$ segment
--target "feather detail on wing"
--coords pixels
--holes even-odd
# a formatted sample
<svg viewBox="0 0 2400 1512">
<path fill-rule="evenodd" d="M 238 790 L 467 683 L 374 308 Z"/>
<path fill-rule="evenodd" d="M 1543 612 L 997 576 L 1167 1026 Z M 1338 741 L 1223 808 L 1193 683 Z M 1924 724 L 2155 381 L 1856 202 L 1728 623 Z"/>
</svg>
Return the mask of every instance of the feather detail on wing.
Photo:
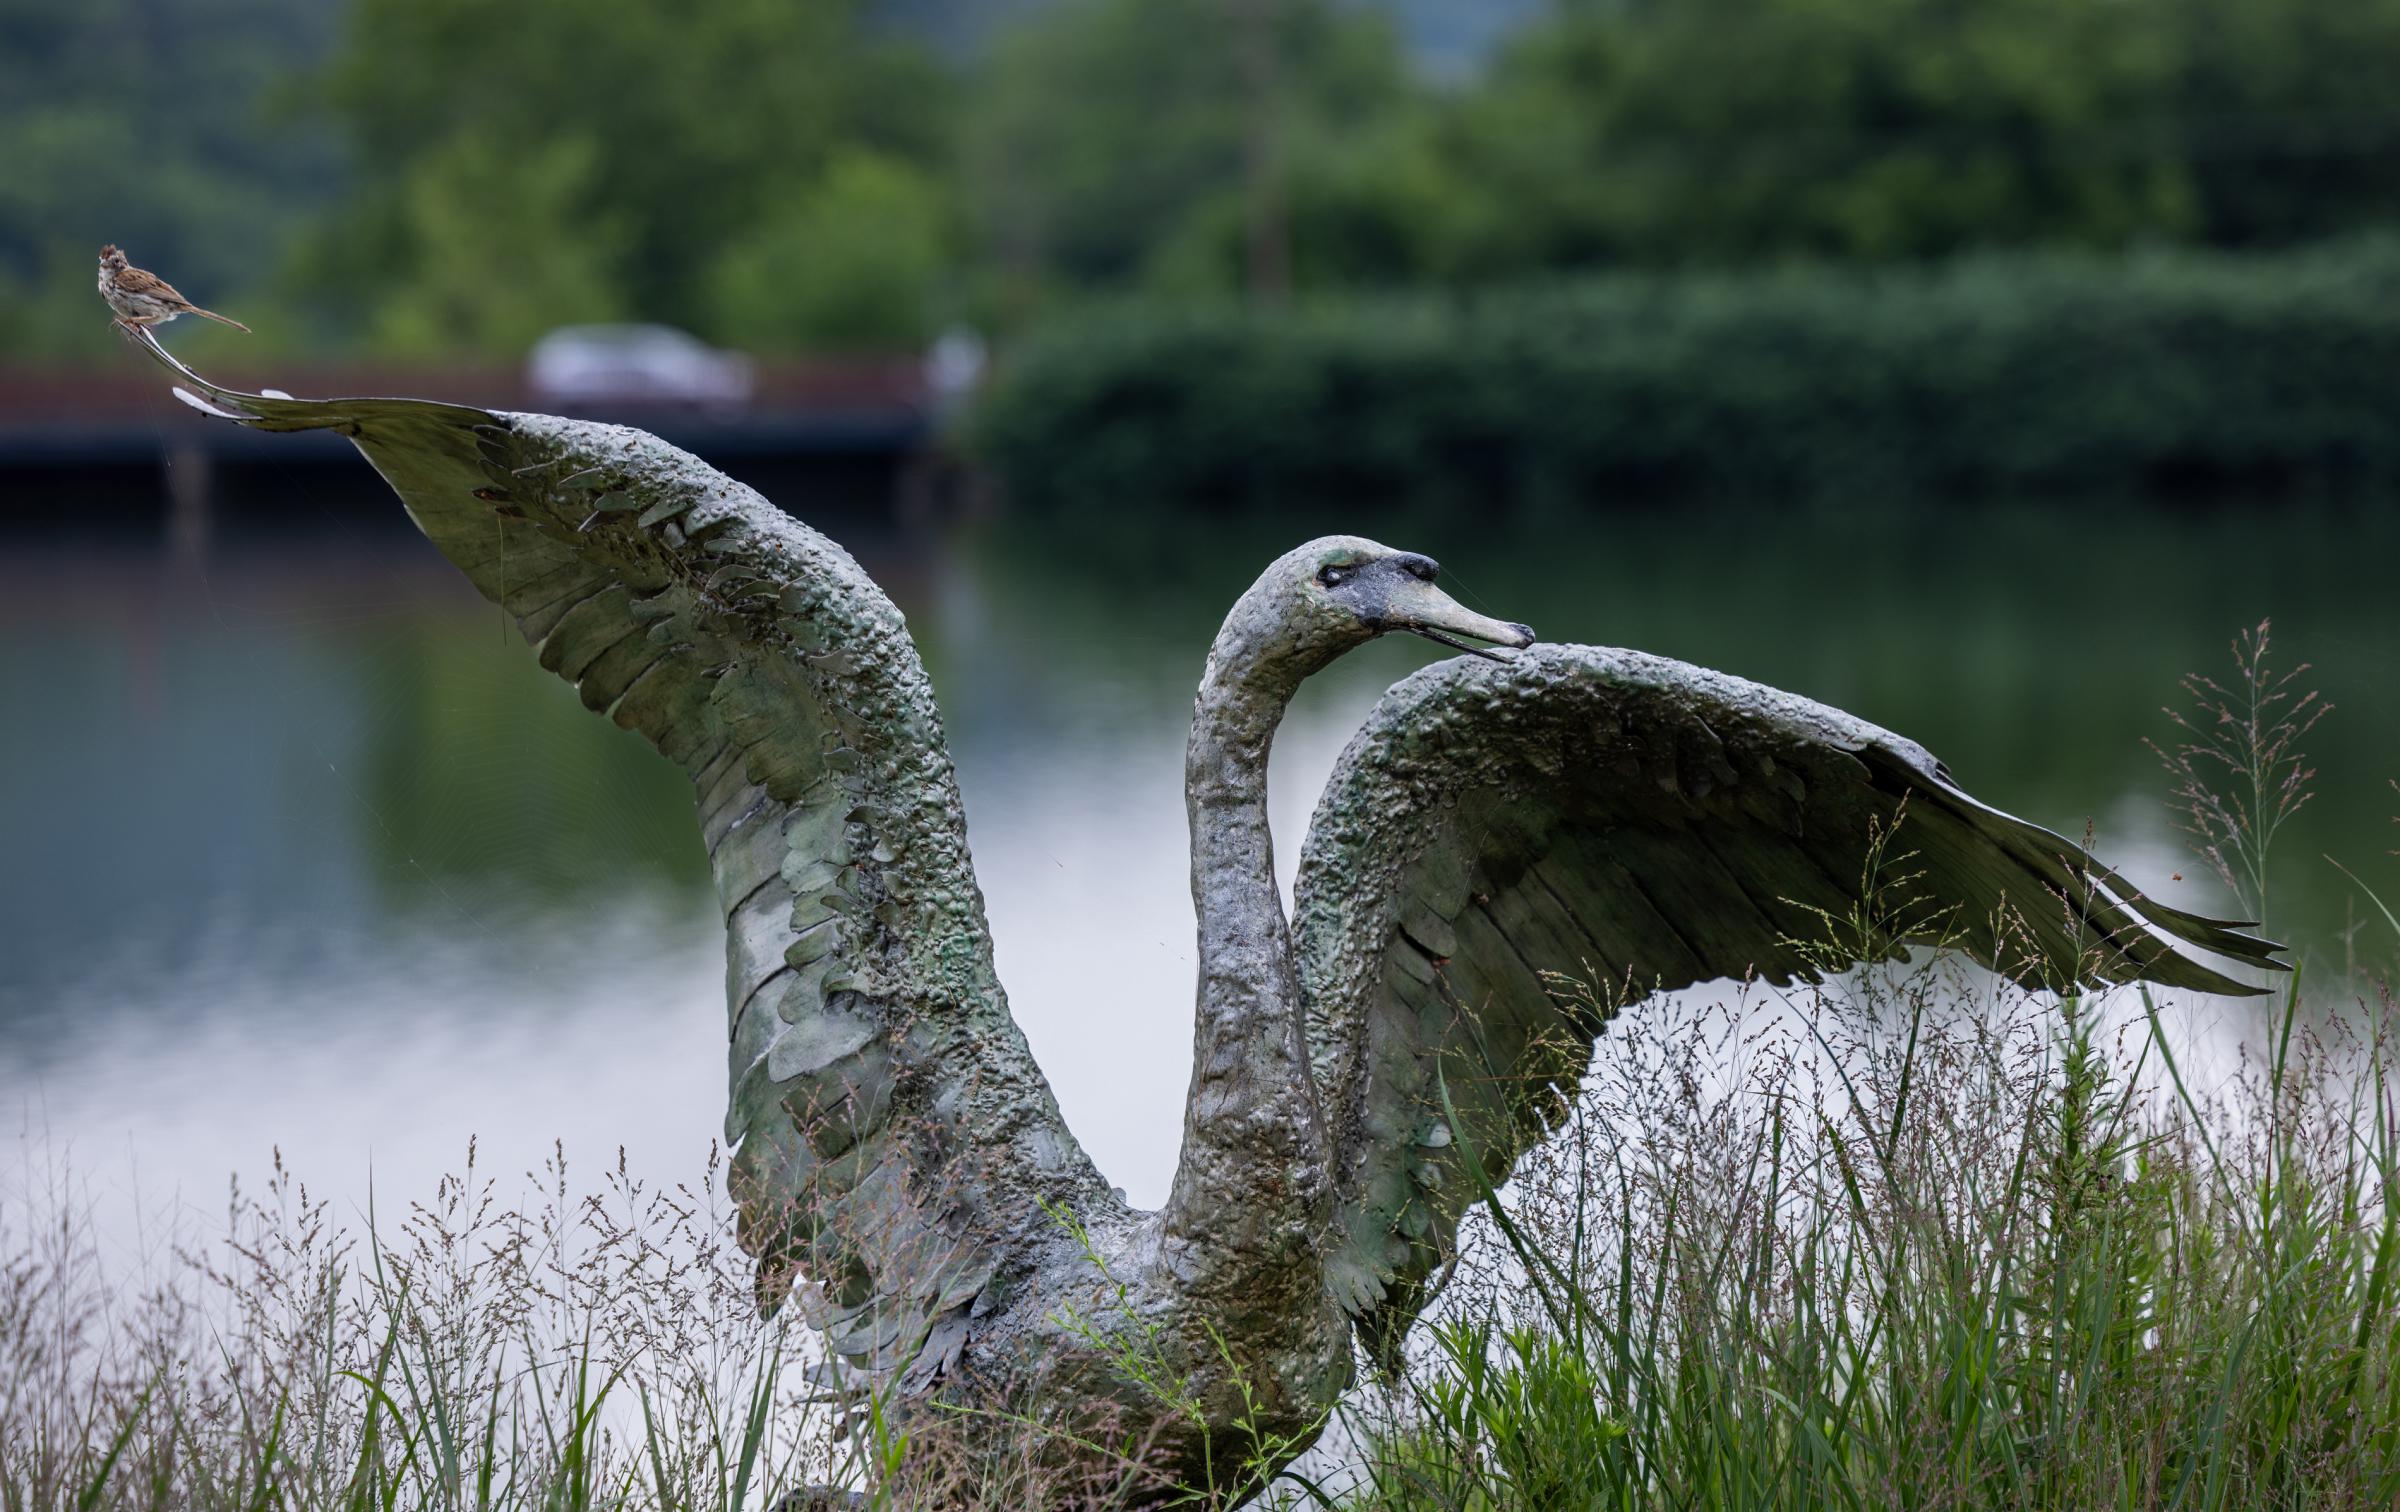
<svg viewBox="0 0 2400 1512">
<path fill-rule="evenodd" d="M 997 983 L 957 792 L 931 689 L 899 612 L 842 549 L 689 455 L 625 427 L 398 399 L 304 401 L 221 390 L 175 364 L 196 407 L 262 430 L 333 429 L 350 438 L 398 493 L 423 533 L 519 624 L 545 667 L 575 686 L 585 706 L 642 735 L 691 774 L 727 931 L 731 1095 L 727 1126 L 745 1245 L 759 1258 L 762 1305 L 776 1306 L 798 1270 L 810 1281 L 805 1315 L 853 1365 L 919 1390 L 956 1363 L 972 1317 L 1040 1245 L 1015 1241 L 1050 1226 L 1039 1201 L 1076 1204 L 1106 1189 L 1066 1129 Z"/>
<path fill-rule="evenodd" d="M 2025 985 L 2059 989 L 2140 979 L 2216 994 L 2258 992 L 2178 952 L 2192 946 L 2252 966 L 2274 966 L 2271 947 L 2230 925 L 2154 904 L 2064 838 L 1973 801 L 1921 747 L 1825 705 L 1641 652 L 1543 645 L 1504 663 L 1463 657 L 1434 665 L 1393 687 L 1345 752 L 1313 818 L 1297 876 L 1294 933 L 1315 1069 L 1335 1150 L 1338 1212 L 1328 1283 L 1377 1358 L 1390 1365 L 1483 1182 L 1461 1165 L 1471 1148 L 1496 1186 L 1569 1105 L 1602 1024 L 1552 997 L 1545 970 L 1599 979 L 1617 1003 L 1716 979 L 1804 980 L 1916 944 L 1949 944 Z M 1833 931 L 1827 922 L 1871 920 L 1874 929 Z"/>
</svg>

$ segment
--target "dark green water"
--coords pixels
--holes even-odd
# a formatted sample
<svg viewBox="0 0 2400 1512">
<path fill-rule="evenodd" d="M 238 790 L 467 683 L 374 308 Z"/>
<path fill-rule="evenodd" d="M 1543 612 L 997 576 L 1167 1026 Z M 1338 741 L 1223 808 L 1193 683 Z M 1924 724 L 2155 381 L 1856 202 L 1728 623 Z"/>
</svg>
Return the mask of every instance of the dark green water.
<svg viewBox="0 0 2400 1512">
<path fill-rule="evenodd" d="M 136 538 L 0 545 L 0 856 L 0 1108 L 92 1165 L 132 1155 L 148 1187 L 206 1194 L 280 1144 L 338 1191 L 409 1180 L 452 1162 L 468 1136 L 537 1154 L 557 1135 L 598 1158 L 619 1142 L 674 1163 L 696 1158 L 718 1117 L 723 1051 L 719 947 L 683 782 L 635 740 L 592 717 L 365 488 L 329 502 L 319 523 L 225 538 L 193 557 Z M 943 699 L 1005 980 L 1080 1136 L 1138 1200 L 1158 1197 L 1171 1166 L 1188 1060 L 1191 919 L 1185 881 L 1179 768 L 1191 687 L 1219 615 L 1270 556 L 1318 530 L 1346 528 L 1435 554 L 1465 600 L 1558 639 L 1630 645 L 1707 664 L 1831 701 L 1925 742 L 1981 797 L 2074 834 L 2095 823 L 2103 851 L 2179 902 L 2222 906 L 2171 825 L 2153 739 L 2184 671 L 2226 672 L 2233 633 L 2272 616 L 2277 653 L 2337 706 L 2311 739 L 2317 796 L 2283 835 L 2269 924 L 2308 953 L 2338 965 L 2362 904 L 2328 853 L 2400 901 L 2394 826 L 2400 624 L 2386 583 L 2400 531 L 2357 509 L 2262 505 L 2194 513 L 2103 503 L 1845 514 L 1653 509 L 1560 527 L 1493 519 L 1470 507 L 1402 519 L 1326 504 L 1239 526 L 1139 508 L 1097 533 L 1010 519 L 912 534 L 862 519 L 816 521 L 855 549 L 907 612 Z M 1287 878 L 1317 785 L 1380 688 L 1433 654 L 1417 642 L 1369 647 L 1307 689 L 1277 747 L 1275 816 Z M 2388 957 L 2393 936 L 2379 924 L 2356 948 Z"/>
</svg>

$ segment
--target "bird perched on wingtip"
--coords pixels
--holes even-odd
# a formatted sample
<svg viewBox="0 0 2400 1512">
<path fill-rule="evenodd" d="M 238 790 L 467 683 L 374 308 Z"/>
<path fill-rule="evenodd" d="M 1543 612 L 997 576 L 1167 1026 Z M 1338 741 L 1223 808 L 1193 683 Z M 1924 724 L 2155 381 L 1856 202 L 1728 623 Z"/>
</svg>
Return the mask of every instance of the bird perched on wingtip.
<svg viewBox="0 0 2400 1512">
<path fill-rule="evenodd" d="M 131 265 L 119 248 L 110 243 L 100 249 L 97 288 L 117 317 L 117 323 L 129 331 L 169 322 L 183 314 L 193 314 L 248 332 L 247 325 L 192 303 L 168 283 L 148 271 Z"/>
</svg>

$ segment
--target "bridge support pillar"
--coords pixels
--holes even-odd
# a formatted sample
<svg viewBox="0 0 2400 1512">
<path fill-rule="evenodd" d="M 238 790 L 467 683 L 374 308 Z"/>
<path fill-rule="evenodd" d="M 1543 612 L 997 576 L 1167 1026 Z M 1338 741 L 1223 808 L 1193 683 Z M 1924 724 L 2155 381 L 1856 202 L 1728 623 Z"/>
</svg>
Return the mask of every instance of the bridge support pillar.
<svg viewBox="0 0 2400 1512">
<path fill-rule="evenodd" d="M 167 502 L 166 543 L 173 560 L 195 562 L 205 557 L 213 530 L 212 462 L 206 450 L 194 444 L 176 444 L 165 454 L 162 470 Z"/>
</svg>

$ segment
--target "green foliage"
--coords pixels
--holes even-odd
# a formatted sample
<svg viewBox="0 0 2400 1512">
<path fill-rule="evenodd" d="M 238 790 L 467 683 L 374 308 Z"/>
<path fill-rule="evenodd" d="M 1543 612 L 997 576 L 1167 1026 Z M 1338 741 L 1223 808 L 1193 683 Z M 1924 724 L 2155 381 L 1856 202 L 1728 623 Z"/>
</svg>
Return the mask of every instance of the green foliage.
<svg viewBox="0 0 2400 1512">
<path fill-rule="evenodd" d="M 1819 257 L 1892 261 L 1991 246 L 2289 242 L 2391 221 L 2400 186 L 2400 121 L 2384 86 L 2400 53 L 2400 0 L 1987 0 L 1678 0 L 1656 5 L 1563 4 L 1518 35 L 1478 79 L 1448 91 L 1405 77 L 1376 22 L 1305 0 L 1257 0 L 1232 8 L 1078 0 L 1001 41 L 971 113 L 969 183 L 985 258 L 1021 302 L 1029 289 L 1219 291 L 1240 287 L 1258 196 L 1269 191 L 1300 289 L 1479 282 L 1567 269 Z M 1243 51 L 1259 17 L 1271 38 L 1263 73 Z"/>
<path fill-rule="evenodd" d="M 1446 109 L 1442 137 L 1451 261 L 1479 278 L 1614 263 L 1734 262 L 1802 255 L 1891 260 L 1998 245 L 2118 245 L 2155 237 L 2227 245 L 2291 242 L 2389 222 L 2400 185 L 2400 115 L 2388 103 L 2392 60 L 2400 55 L 2400 3 L 2387 0 L 1985 0 L 1672 0 L 1672 4 L 1566 5 L 1508 46 L 1482 83 Z"/>
<path fill-rule="evenodd" d="M 1497 1488 L 1528 1507 L 1567 1508 L 1588 1504 L 1596 1487 L 1625 1477 L 1625 1428 L 1602 1415 L 1602 1385 L 1585 1354 L 1557 1333 L 1539 1326 L 1500 1327 L 1488 1319 L 1447 1321 L 1433 1329 L 1433 1350 L 1415 1396 L 1422 1416 L 1412 1429 L 1386 1440 L 1379 1469 L 1433 1505 L 1468 1506 Z"/>
<path fill-rule="evenodd" d="M 1313 0 L 1070 0 L 1000 41 L 968 111 L 965 182 L 975 223 L 1004 303 L 1021 307 L 1051 288 L 1109 289 L 1160 281 L 1179 287 L 1235 288 L 1244 282 L 1244 226 L 1254 196 L 1275 193 L 1285 171 L 1276 154 L 1307 155 L 1384 122 L 1407 105 L 1411 93 L 1403 59 L 1388 27 L 1373 14 Z"/>
<path fill-rule="evenodd" d="M 1623 259 L 1657 261 L 1693 255 L 1730 259 L 1792 251 L 1872 257 L 1924 254 L 1990 242 L 2119 241 L 2136 231 L 2181 231 L 2190 216 L 2173 141 L 2154 121 L 2176 73 L 2174 12 L 2161 3 L 2093 5 L 2081 0 L 1835 0 L 1677 0 L 1677 4 L 1573 8 L 1511 50 L 1487 88 L 1461 112 L 1461 181 L 1503 198 L 1515 213 L 1492 217 L 1488 263 L 1534 268 Z"/>
<path fill-rule="evenodd" d="M 369 339 L 377 349 L 398 356 L 428 356 L 457 351 L 521 352 L 557 325 L 611 320 L 621 313 L 613 266 L 625 236 L 613 216 L 588 209 L 601 178 L 598 148 L 586 138 L 554 138 L 511 152 L 484 137 L 459 136 L 412 160 L 397 193 L 386 246 L 393 260 L 393 276 L 369 299 Z M 522 249 L 538 249 L 539 275 L 529 276 Z"/>
<path fill-rule="evenodd" d="M 2390 221 L 2400 200 L 2400 119 L 2391 87 L 2395 57 L 2400 57 L 2400 0 L 2153 0 L 2176 21 L 2182 60 L 2171 110 L 2179 150 L 2189 166 L 2200 238 L 2217 245 L 2287 242 Z"/>
<path fill-rule="evenodd" d="M 1465 287 L 1562 272 L 1820 258 L 1888 263 L 2000 247 L 2277 246 L 2390 224 L 2400 201 L 2400 0 L 1686 0 L 1545 6 L 1476 72 L 1437 79 L 1406 57 L 1390 16 L 1424 7 L 1327 0 L 1049 0 L 978 18 L 955 67 L 921 46 L 926 8 L 862 0 L 736 0 L 684 9 L 645 0 L 346 0 L 205 0 L 160 8 L 117 0 L 0 2 L 0 352 L 91 355 L 89 250 L 114 238 L 199 298 L 267 316 L 248 352 L 277 345 L 521 354 L 526 329 L 622 313 L 767 347 L 890 345 L 955 317 L 1014 327 L 1096 294 Z"/>
<path fill-rule="evenodd" d="M 1216 307 L 1125 306 L 1057 325 L 1016 354 L 976 428 L 976 445 L 1020 501 L 1097 512 L 1157 498 L 1235 506 L 1372 492 L 1389 500 L 1592 501 L 1640 490 L 1702 488 L 1742 494 L 1908 495 L 1923 491 L 2400 478 L 2400 428 L 2378 396 L 2400 363 L 2400 241 L 2371 239 L 2309 252 L 2250 257 L 2160 252 L 2125 260 L 2060 255 L 1990 256 L 1916 272 L 1797 268 L 1752 275 L 1611 276 L 1461 300 L 1401 296 L 1315 302 L 1289 314 Z"/>
<path fill-rule="evenodd" d="M 771 213 L 759 227 L 730 245 L 713 268 L 714 332 L 721 340 L 749 347 L 889 350 L 921 347 L 934 332 L 955 256 L 953 217 L 943 186 L 925 170 L 883 153 L 845 149 L 836 154 L 820 180 Z"/>
<path fill-rule="evenodd" d="M 586 321 L 620 308 L 643 316 L 700 326 L 712 315 L 709 270 L 731 246 L 817 187 L 840 148 L 923 160 L 943 138 L 942 78 L 917 55 L 863 35 L 856 4 L 742 0 L 685 10 L 634 0 L 541 0 L 497 10 L 483 0 L 358 0 L 326 93 L 357 145 L 360 174 L 344 213 L 313 258 L 318 289 L 365 303 L 376 331 L 412 330 L 421 286 L 486 307 L 539 292 L 543 317 L 433 320 L 440 335 L 497 351 L 521 351 L 520 328 L 550 324 L 559 309 Z M 514 186 L 534 192 L 535 204 L 513 211 L 504 204 Z M 464 298 L 478 281 L 494 286 L 486 299 Z"/>
<path fill-rule="evenodd" d="M 205 305 L 242 314 L 234 295 L 278 266 L 283 241 L 320 203 L 339 157 L 320 136 L 290 129 L 296 77 L 325 56 L 336 16 L 315 0 L 181 0 L 169 6 L 122 0 L 0 0 L 0 353 L 91 359 L 115 350 L 93 289 L 96 248 L 112 240 Z"/>
<path fill-rule="evenodd" d="M 1770 1022 L 1704 1035 L 1697 1056 L 1675 1044 L 1700 1024 L 1658 1025 L 1631 1054 L 1603 1049 L 1596 1103 L 1567 1135 L 1568 1153 L 1523 1172 L 1489 1236 L 1516 1267 L 1449 1324 L 1397 1388 L 1390 1413 L 1369 1419 L 1360 1509 L 1942 1506 L 1968 1508 L 2371 1506 L 2400 1494 L 2395 1318 L 2389 1295 L 2400 1174 L 2385 1095 L 2395 1022 L 2390 996 L 2301 1033 L 2298 990 L 2285 996 L 2262 1067 L 2198 1101 L 2155 1004 L 2104 1037 L 2098 1004 L 2069 1002 L 2055 1019 L 2002 1002 L 1973 1027 L 1904 974 L 1841 1006 L 1819 997 L 1795 1006 L 1839 1071 L 1833 1100 Z M 1728 1091 L 1697 1072 L 1737 1038 L 1759 1059 L 1746 1084 Z"/>
</svg>

